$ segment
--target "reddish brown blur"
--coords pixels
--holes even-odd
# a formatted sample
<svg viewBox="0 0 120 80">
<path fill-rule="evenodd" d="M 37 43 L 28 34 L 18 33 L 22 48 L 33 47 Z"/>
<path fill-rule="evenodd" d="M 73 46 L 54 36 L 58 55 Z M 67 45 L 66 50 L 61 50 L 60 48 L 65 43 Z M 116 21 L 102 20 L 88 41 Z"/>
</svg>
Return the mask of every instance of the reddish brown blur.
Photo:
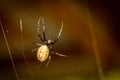
<svg viewBox="0 0 120 80">
<path fill-rule="evenodd" d="M 105 78 L 105 79 L 109 80 L 120 79 L 119 75 L 120 75 L 119 71 L 116 70 L 120 69 L 118 67 L 120 62 L 119 61 L 119 50 L 120 46 L 119 45 L 117 41 L 116 43 L 116 38 L 112 35 L 112 31 L 116 32 L 114 31 L 116 30 L 111 30 L 112 24 L 115 24 L 108 21 L 109 19 L 112 19 L 112 17 L 110 18 L 111 14 L 105 10 L 108 8 L 105 9 L 99 5 L 93 5 L 92 3 L 88 3 L 84 1 L 76 1 L 78 0 L 73 1 L 63 0 L 59 1 L 39 0 L 16 0 L 8 1 L 10 0 L 5 0 L 1 2 L 0 3 L 0 18 L 3 25 L 4 29 L 13 58 L 15 64 L 16 70 L 20 79 L 27 79 L 32 78 L 31 75 L 32 72 L 34 80 L 35 79 L 51 80 L 55 80 L 59 78 L 59 80 L 94 80 L 98 80 L 99 78 L 97 63 L 97 58 L 99 58 L 95 56 L 95 52 L 94 49 L 97 49 L 99 55 L 101 66 L 102 67 Z M 53 56 L 48 67 L 46 69 L 45 66 L 46 62 L 41 64 L 37 59 L 36 56 L 36 52 L 32 54 L 29 54 L 25 56 L 27 63 L 28 61 L 28 66 L 26 63 L 23 57 L 22 52 L 22 39 L 23 41 L 23 52 L 28 52 L 37 47 L 31 42 L 37 42 L 41 43 L 41 42 L 37 34 L 37 22 L 40 16 L 44 17 L 46 28 L 47 33 L 47 37 L 54 40 L 57 36 L 61 25 L 62 20 L 63 21 L 63 26 L 64 24 L 63 31 L 59 40 L 54 47 L 54 49 L 60 53 L 65 54 L 71 56 L 67 58 L 65 58 L 54 55 Z M 4 39 L 2 31 L 0 31 L 0 58 L 3 64 L 3 69 L 3 73 L 0 73 L 0 75 L 3 75 L 2 78 L 5 79 L 6 74 L 8 78 L 14 79 L 16 80 L 13 68 L 11 63 L 6 45 Z M 20 18 L 23 22 L 23 40 L 21 37 L 20 24 L 19 22 Z M 94 34 L 94 38 L 92 37 L 90 27 L 91 27 Z M 92 40 L 96 41 L 96 47 L 92 45 L 94 45 L 94 41 L 92 43 Z M 9 66 L 7 67 L 4 66 Z M 39 66 L 40 68 L 37 67 Z M 31 69 L 31 73 L 30 72 Z"/>
</svg>

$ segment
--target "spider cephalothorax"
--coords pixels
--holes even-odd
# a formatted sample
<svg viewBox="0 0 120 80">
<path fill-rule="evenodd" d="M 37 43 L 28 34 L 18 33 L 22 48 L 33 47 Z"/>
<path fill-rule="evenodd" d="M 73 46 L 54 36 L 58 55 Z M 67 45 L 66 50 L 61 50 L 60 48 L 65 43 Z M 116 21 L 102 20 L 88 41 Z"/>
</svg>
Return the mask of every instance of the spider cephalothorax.
<svg viewBox="0 0 120 80">
<path fill-rule="evenodd" d="M 37 50 L 37 59 L 41 62 L 46 61 L 48 59 L 46 66 L 48 65 L 51 58 L 51 54 L 55 54 L 63 57 L 66 57 L 66 55 L 61 54 L 54 52 L 52 48 L 55 43 L 57 42 L 60 37 L 63 27 L 63 23 L 62 21 L 61 28 L 56 39 L 54 40 L 46 39 L 46 35 L 45 28 L 44 20 L 41 16 L 38 21 L 38 25 L 37 32 L 38 30 L 38 35 L 42 42 L 42 44 L 36 43 L 35 44 L 40 47 L 37 47 L 39 48 L 32 50 L 35 51 Z M 42 27 L 43 31 L 43 36 L 40 35 L 40 27 Z M 40 26 L 40 21 L 42 23 Z"/>
</svg>

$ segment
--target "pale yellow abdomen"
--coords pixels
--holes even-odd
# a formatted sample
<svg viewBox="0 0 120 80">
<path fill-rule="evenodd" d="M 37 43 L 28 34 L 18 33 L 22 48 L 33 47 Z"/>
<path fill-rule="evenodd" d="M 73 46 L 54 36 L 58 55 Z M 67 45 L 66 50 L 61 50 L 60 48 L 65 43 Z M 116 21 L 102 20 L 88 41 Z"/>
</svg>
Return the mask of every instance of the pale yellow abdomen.
<svg viewBox="0 0 120 80">
<path fill-rule="evenodd" d="M 48 49 L 47 45 L 43 45 L 39 47 L 37 53 L 37 59 L 41 62 L 45 61 L 48 57 L 49 55 L 49 47 Z"/>
</svg>

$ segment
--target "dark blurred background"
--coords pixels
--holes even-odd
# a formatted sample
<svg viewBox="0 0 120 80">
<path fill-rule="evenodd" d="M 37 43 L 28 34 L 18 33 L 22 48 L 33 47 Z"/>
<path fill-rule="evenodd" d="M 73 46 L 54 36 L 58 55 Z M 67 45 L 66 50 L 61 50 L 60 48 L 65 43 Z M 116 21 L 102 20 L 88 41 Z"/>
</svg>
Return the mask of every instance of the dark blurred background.
<svg viewBox="0 0 120 80">
<path fill-rule="evenodd" d="M 100 0 L 57 0 L 59 1 L 53 0 L 4 0 L 0 2 L 0 20 L 3 26 L 3 27 L 11 53 L 13 61 L 15 66 L 13 67 L 11 60 L 2 30 L 0 28 L 0 64 L 1 62 L 0 69 L 0 80 L 17 80 L 16 75 L 18 75 L 18 80 L 120 80 L 120 40 L 119 36 L 120 34 L 119 21 L 120 15 L 119 17 L 120 12 L 119 11 L 120 5 L 119 1 L 115 0 L 108 1 Z M 42 63 L 38 61 L 36 56 L 36 52 L 32 53 L 30 51 L 38 47 L 31 42 L 36 42 L 41 43 L 41 42 L 37 34 L 37 23 L 40 16 L 44 17 L 47 35 L 47 38 L 54 40 L 57 36 L 62 22 L 63 20 L 63 31 L 60 38 L 54 47 L 54 50 L 62 54 L 70 56 L 65 58 L 64 57 L 60 57 L 56 55 L 53 55 L 51 60 L 47 68 L 45 66 L 47 61 Z M 22 33 L 20 27 L 20 19 L 23 22 Z M 23 55 L 22 53 L 29 53 L 31 54 Z M 42 35 L 42 28 L 40 33 Z M 15 72 L 16 69 L 16 74 Z"/>
</svg>

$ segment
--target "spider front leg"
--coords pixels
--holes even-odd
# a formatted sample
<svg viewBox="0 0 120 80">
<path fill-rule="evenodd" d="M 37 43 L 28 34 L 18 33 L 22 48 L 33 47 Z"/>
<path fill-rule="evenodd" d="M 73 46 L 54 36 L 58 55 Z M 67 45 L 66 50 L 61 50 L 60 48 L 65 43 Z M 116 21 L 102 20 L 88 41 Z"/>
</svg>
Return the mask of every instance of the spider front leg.
<svg viewBox="0 0 120 80">
<path fill-rule="evenodd" d="M 40 28 L 42 25 L 43 33 L 43 37 L 42 41 L 46 41 L 46 34 L 45 29 L 45 25 L 43 17 L 40 17 L 38 21 L 38 25 L 39 33 L 40 33 Z M 40 24 L 41 21 L 41 26 Z M 41 37 L 40 35 L 38 36 Z"/>
<path fill-rule="evenodd" d="M 44 42 L 44 41 L 39 33 L 38 35 L 42 42 Z"/>
<path fill-rule="evenodd" d="M 61 24 L 61 28 L 56 39 L 55 39 L 53 43 L 52 41 L 52 45 L 53 45 L 59 40 L 61 33 L 63 29 L 63 21 Z"/>
<path fill-rule="evenodd" d="M 46 37 L 45 26 L 44 19 L 42 17 L 41 20 L 42 18 L 42 22 L 43 26 L 42 24 L 43 28 L 43 35 L 44 41 L 46 41 Z"/>
<path fill-rule="evenodd" d="M 41 16 L 38 21 L 38 29 L 37 27 L 38 36 L 41 40 L 43 43 L 44 41 L 40 34 L 40 24 Z"/>
</svg>

